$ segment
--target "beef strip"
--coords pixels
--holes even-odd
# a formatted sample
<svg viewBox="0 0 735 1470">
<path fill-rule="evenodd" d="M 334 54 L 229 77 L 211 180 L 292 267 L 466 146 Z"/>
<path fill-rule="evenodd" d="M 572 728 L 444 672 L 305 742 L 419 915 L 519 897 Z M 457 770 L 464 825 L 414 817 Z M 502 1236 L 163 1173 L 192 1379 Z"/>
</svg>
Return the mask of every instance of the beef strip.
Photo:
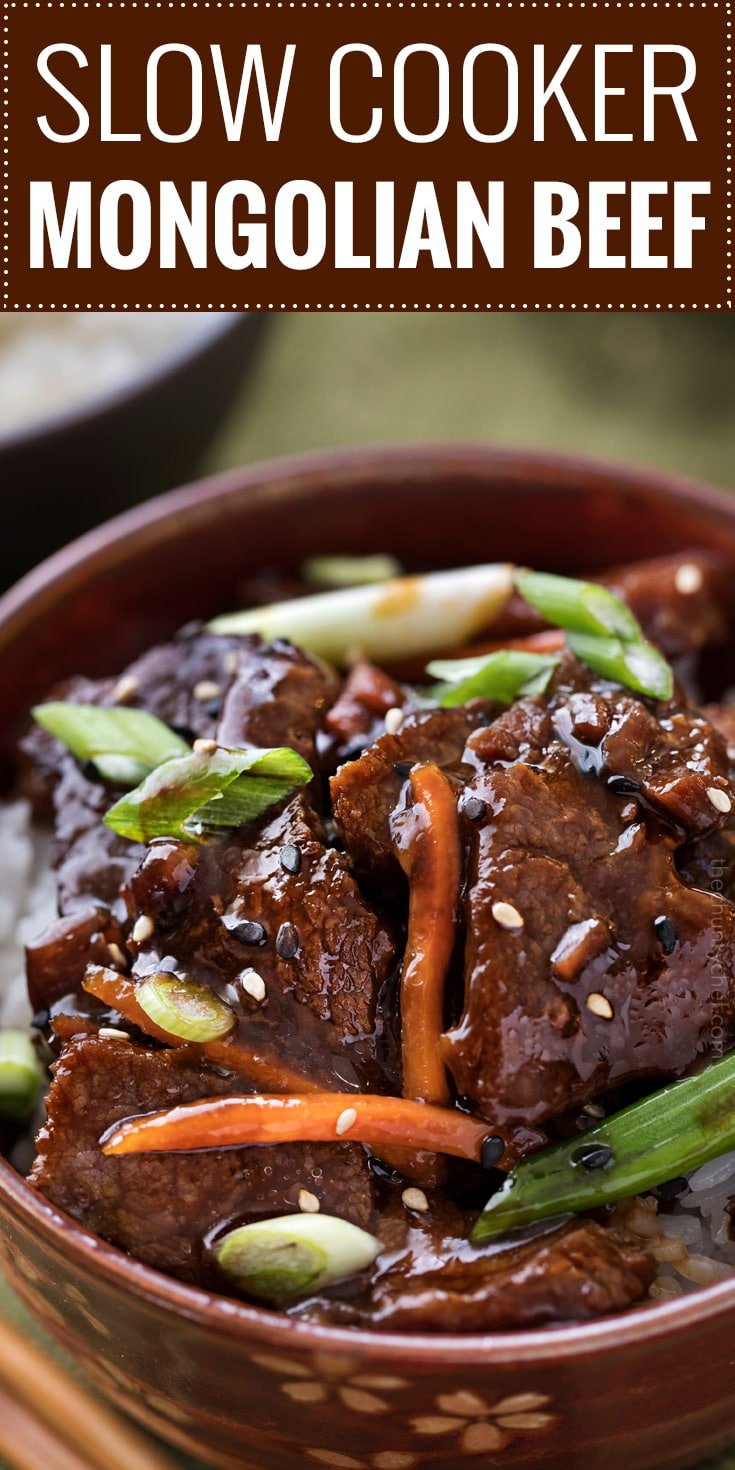
<svg viewBox="0 0 735 1470">
<path fill-rule="evenodd" d="M 243 829 L 221 843 L 197 847 L 161 839 L 152 843 L 126 891 L 129 912 L 127 946 L 135 958 L 134 979 L 164 968 L 173 970 L 215 990 L 238 1015 L 240 1039 L 255 1047 L 266 1045 L 305 1065 L 309 1074 L 333 1076 L 335 1068 L 342 1081 L 352 1086 L 358 1073 L 364 1086 L 373 1075 L 377 999 L 398 962 L 392 933 L 363 900 L 342 855 L 325 846 L 319 820 L 305 795 L 299 794 L 256 829 Z M 253 1000 L 243 985 L 254 972 L 265 982 L 266 1001 Z M 141 940 L 134 939 L 136 923 L 143 917 L 151 921 L 153 931 Z"/>
<path fill-rule="evenodd" d="M 411 765 L 430 760 L 460 780 L 472 777 L 472 767 L 462 767 L 462 758 L 469 736 L 487 715 L 488 706 L 479 703 L 469 708 L 437 709 L 407 715 L 398 734 L 383 734 L 359 758 L 340 767 L 330 784 L 334 815 L 348 854 L 358 870 L 386 881 L 399 876 L 400 869 L 391 847 L 390 817 L 397 805 Z"/>
<path fill-rule="evenodd" d="M 316 1298 L 295 1310 L 298 1316 L 391 1331 L 447 1330 L 460 1333 L 537 1327 L 550 1322 L 587 1319 L 624 1309 L 645 1295 L 655 1275 L 655 1262 L 640 1240 L 619 1229 L 606 1229 L 586 1219 L 561 1227 L 529 1233 L 525 1243 L 486 1248 L 472 1247 L 467 1238 L 473 1220 L 446 1201 L 434 1199 L 429 1213 L 419 1218 L 390 1207 L 382 1212 L 378 1231 L 385 1247 L 367 1279 Z"/>
<path fill-rule="evenodd" d="M 537 1124 L 630 1079 L 679 1076 L 707 1051 L 713 1024 L 735 1036 L 735 909 L 717 895 L 687 887 L 675 867 L 676 848 L 707 819 L 711 832 L 727 820 L 707 796 L 708 788 L 728 796 L 727 763 L 721 741 L 699 716 L 680 709 L 663 710 L 661 730 L 643 703 L 600 684 L 566 660 L 547 699 L 522 700 L 470 741 L 475 757 L 489 762 L 468 788 L 485 815 L 466 826 L 469 845 L 465 1010 L 445 1041 L 446 1057 L 458 1089 L 499 1125 L 517 1120 Z M 609 784 L 608 747 L 616 779 Z"/>
<path fill-rule="evenodd" d="M 315 1194 L 324 1210 L 370 1229 L 372 1210 L 371 1180 L 360 1145 L 303 1144 L 208 1151 L 194 1154 L 144 1155 L 118 1159 L 104 1157 L 98 1143 L 105 1130 L 126 1117 L 243 1089 L 214 1071 L 208 1071 L 185 1050 L 157 1050 L 83 1032 L 69 1041 L 56 1065 L 47 1103 L 47 1120 L 39 1135 L 30 1182 L 54 1204 L 91 1230 L 145 1263 L 201 1285 L 222 1287 L 208 1245 L 213 1232 L 254 1219 L 297 1211 L 300 1188 Z"/>
<path fill-rule="evenodd" d="M 66 682 L 53 696 L 76 702 L 133 706 L 145 709 L 190 739 L 218 737 L 223 744 L 293 745 L 315 763 L 315 737 L 328 699 L 334 691 L 333 675 L 287 644 L 265 645 L 257 638 L 238 639 L 217 637 L 194 627 L 169 644 L 154 648 L 137 660 L 116 680 L 92 681 L 82 678 Z M 84 768 L 55 740 L 35 724 L 21 740 L 22 788 L 34 796 L 38 808 L 50 798 L 53 803 L 60 910 L 63 916 L 79 915 L 78 951 L 87 935 L 89 910 L 109 911 L 119 921 L 126 916 L 119 892 L 128 884 L 144 856 L 143 848 L 120 837 L 103 824 L 103 815 L 120 793 L 99 778 L 93 768 Z M 72 962 L 65 982 L 65 968 L 72 955 L 74 922 L 72 917 L 56 950 L 57 930 L 42 937 L 44 975 L 54 971 L 53 996 L 42 998 L 40 965 L 32 958 L 38 1004 L 46 1004 L 79 986 L 78 966 Z M 36 769 L 40 776 L 29 781 L 28 769 Z"/>
</svg>

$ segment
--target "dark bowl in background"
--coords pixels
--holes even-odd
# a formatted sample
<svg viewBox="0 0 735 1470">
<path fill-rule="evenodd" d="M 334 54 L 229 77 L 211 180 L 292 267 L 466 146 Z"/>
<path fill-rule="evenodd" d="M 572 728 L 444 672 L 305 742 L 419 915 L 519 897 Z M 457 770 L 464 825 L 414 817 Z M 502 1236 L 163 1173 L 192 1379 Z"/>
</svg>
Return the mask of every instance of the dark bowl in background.
<svg viewBox="0 0 735 1470">
<path fill-rule="evenodd" d="M 548 1470 L 682 1470 L 723 1449 L 735 1436 L 735 1276 L 667 1303 L 648 1304 L 612 1319 L 545 1330 L 464 1335 L 368 1333 L 306 1323 L 185 1285 L 133 1261 L 56 1210 L 0 1158 L 0 1267 L 32 1313 L 118 1406 L 172 1442 L 223 1470 Z M 61 552 L 0 599 L 0 747 L 10 754 L 13 729 L 54 681 L 74 672 L 111 673 L 186 620 L 236 606 L 240 579 L 273 564 L 289 573 L 314 552 L 390 551 L 408 566 L 450 566 L 502 558 L 571 573 L 698 546 L 719 551 L 735 570 L 735 498 L 673 476 L 553 456 L 463 446 L 325 453 L 234 471 L 137 508 Z"/>
<path fill-rule="evenodd" d="M 65 542 L 119 512 L 192 476 L 255 362 L 270 317 L 256 313 L 213 313 L 206 329 L 155 357 L 153 363 L 99 396 L 86 395 L 57 411 L 26 423 L 16 432 L 0 433 L 0 488 L 3 510 L 3 535 L 0 539 L 0 590 Z"/>
</svg>

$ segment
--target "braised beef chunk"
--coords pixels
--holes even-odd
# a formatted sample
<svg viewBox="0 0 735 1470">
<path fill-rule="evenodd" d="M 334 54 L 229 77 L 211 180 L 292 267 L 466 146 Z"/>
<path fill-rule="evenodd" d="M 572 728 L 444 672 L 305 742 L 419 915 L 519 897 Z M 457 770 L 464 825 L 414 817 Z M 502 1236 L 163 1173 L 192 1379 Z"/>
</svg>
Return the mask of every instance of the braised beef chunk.
<svg viewBox="0 0 735 1470">
<path fill-rule="evenodd" d="M 134 977 L 167 967 L 217 991 L 238 1016 L 240 1036 L 255 1045 L 268 1043 L 305 1063 L 308 1074 L 319 1076 L 336 1066 L 344 1082 L 354 1082 L 354 1067 L 368 1066 L 373 1056 L 377 997 L 398 961 L 392 936 L 361 896 L 342 855 L 324 845 L 319 821 L 305 797 L 298 795 L 255 831 L 245 829 L 223 843 L 199 847 L 159 840 L 152 844 L 127 890 L 129 913 L 128 946 L 135 957 Z M 265 983 L 265 999 L 254 999 L 248 988 L 254 976 Z M 147 919 L 145 938 L 135 938 L 138 920 Z"/>
<path fill-rule="evenodd" d="M 325 727 L 330 736 L 336 764 L 349 759 L 383 732 L 385 715 L 392 709 L 403 709 L 407 696 L 401 685 L 384 671 L 371 663 L 360 661 L 352 668 L 337 699 L 326 716 Z"/>
<path fill-rule="evenodd" d="M 723 824 L 730 801 L 724 752 L 712 727 L 684 710 L 664 711 L 660 727 L 647 707 L 626 694 L 569 688 L 574 666 L 566 663 L 547 701 L 520 700 L 489 729 L 478 732 L 470 741 L 475 756 L 489 761 L 468 789 L 482 804 L 484 816 L 472 825 L 467 898 L 466 990 L 464 1016 L 446 1039 L 446 1056 L 460 1093 L 470 1096 L 488 1117 L 538 1123 L 633 1077 L 677 1077 L 706 1052 L 713 1022 L 735 1035 L 735 910 L 716 895 L 687 887 L 676 870 L 675 854 L 686 833 Z"/>
<path fill-rule="evenodd" d="M 390 817 L 398 802 L 412 765 L 428 760 L 460 778 L 471 776 L 471 767 L 464 771 L 462 759 L 469 735 L 477 728 L 485 713 L 485 707 L 473 708 L 436 709 L 408 715 L 397 734 L 382 734 L 359 758 L 340 767 L 330 784 L 334 815 L 348 854 L 358 870 L 384 879 L 395 878 L 400 870 L 391 848 Z"/>
<path fill-rule="evenodd" d="M 88 964 L 115 965 L 125 963 L 123 931 L 121 925 L 108 911 L 96 907 L 77 911 L 59 919 L 26 947 L 26 967 L 29 996 L 34 1012 L 48 1009 L 80 989 Z"/>
<path fill-rule="evenodd" d="M 318 1197 L 323 1209 L 369 1229 L 372 1213 L 371 1179 L 361 1147 L 347 1144 L 305 1144 L 119 1159 L 105 1158 L 99 1147 L 100 1136 L 115 1123 L 133 1115 L 240 1090 L 229 1080 L 203 1068 L 184 1050 L 147 1050 L 132 1043 L 82 1034 L 67 1045 L 55 1069 L 31 1181 L 57 1206 L 106 1239 L 148 1264 L 203 1285 L 220 1285 L 207 1247 L 213 1232 L 256 1218 L 296 1212 L 301 1188 Z"/>
<path fill-rule="evenodd" d="M 626 1308 L 645 1295 L 655 1275 L 655 1262 L 642 1241 L 619 1229 L 606 1229 L 588 1220 L 545 1231 L 518 1244 L 483 1251 L 468 1244 L 467 1237 L 471 1222 L 460 1210 L 434 1199 L 427 1215 L 409 1220 L 405 1210 L 384 1209 L 378 1229 L 384 1246 L 367 1282 L 308 1304 L 307 1315 L 343 1323 L 399 1331 L 441 1330 L 461 1333 L 536 1327 L 552 1322 L 585 1320 Z"/>
<path fill-rule="evenodd" d="M 267 747 L 290 746 L 314 766 L 316 761 L 315 740 L 329 702 L 337 695 L 337 679 L 324 665 L 313 662 L 308 656 L 284 641 L 265 645 L 255 638 L 241 640 L 232 682 L 225 698 L 216 736 L 220 744 L 234 748 L 245 746 Z"/>
</svg>

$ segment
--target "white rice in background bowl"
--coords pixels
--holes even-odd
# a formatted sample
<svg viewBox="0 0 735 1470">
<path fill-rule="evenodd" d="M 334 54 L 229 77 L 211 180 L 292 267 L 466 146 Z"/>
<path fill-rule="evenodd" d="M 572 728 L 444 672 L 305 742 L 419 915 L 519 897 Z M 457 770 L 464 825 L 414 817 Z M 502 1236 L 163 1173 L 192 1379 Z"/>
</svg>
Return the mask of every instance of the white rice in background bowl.
<svg viewBox="0 0 735 1470">
<path fill-rule="evenodd" d="M 735 1241 L 730 1239 L 727 1203 L 735 1194 L 735 1150 L 696 1169 L 689 1177 L 689 1189 L 663 1208 L 652 1194 L 619 1202 L 610 1220 L 613 1225 L 622 1226 L 643 1239 L 658 1263 L 657 1277 L 650 1290 L 650 1299 L 662 1302 L 723 1279 L 735 1272 Z M 0 804 L 0 1027 L 26 1027 L 32 1018 L 25 977 L 24 947 L 57 917 L 56 882 L 50 862 L 50 835 L 33 826 L 30 802 L 19 800 Z"/>
</svg>

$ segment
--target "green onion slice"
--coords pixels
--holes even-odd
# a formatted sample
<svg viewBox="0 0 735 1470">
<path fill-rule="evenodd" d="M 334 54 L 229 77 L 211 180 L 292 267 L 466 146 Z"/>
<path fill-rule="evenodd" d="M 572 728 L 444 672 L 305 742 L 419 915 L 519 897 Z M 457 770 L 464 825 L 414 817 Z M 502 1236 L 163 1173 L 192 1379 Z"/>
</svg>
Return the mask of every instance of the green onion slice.
<svg viewBox="0 0 735 1470">
<path fill-rule="evenodd" d="M 336 1217 L 319 1213 L 289 1215 L 232 1229 L 215 1244 L 214 1253 L 220 1268 L 243 1292 L 263 1300 L 274 1301 L 297 1297 L 351 1277 L 371 1266 L 381 1249 L 380 1242 L 372 1235 L 352 1224 Z"/>
<path fill-rule="evenodd" d="M 152 1022 L 170 1035 L 185 1041 L 202 1044 L 218 1040 L 228 1035 L 236 1026 L 236 1017 L 227 1005 L 215 994 L 207 988 L 167 972 L 161 972 L 147 978 L 136 988 L 135 997 L 138 1004 Z"/>
<path fill-rule="evenodd" d="M 597 637 L 569 632 L 566 640 L 574 654 L 591 669 L 604 677 L 642 694 L 660 700 L 669 700 L 673 693 L 673 673 L 667 661 L 654 646 L 644 641 L 637 643 L 626 643 L 619 639 Z"/>
<path fill-rule="evenodd" d="M 92 761 L 104 779 L 123 785 L 134 785 L 161 763 L 188 752 L 189 748 L 185 741 L 166 725 L 151 714 L 137 709 L 101 706 L 58 701 L 45 703 L 34 708 L 32 714 L 37 723 L 65 745 L 79 761 Z"/>
<path fill-rule="evenodd" d="M 339 588 L 376 584 L 401 576 L 403 568 L 396 558 L 388 554 L 380 553 L 366 556 L 340 555 L 320 555 L 309 558 L 302 564 L 301 573 L 304 579 L 312 585 Z"/>
<path fill-rule="evenodd" d="M 29 1036 L 22 1030 L 9 1029 L 0 1032 L 0 1116 L 14 1119 L 26 1117 L 33 1109 L 40 1095 L 43 1082 L 43 1071 Z"/>
<path fill-rule="evenodd" d="M 258 633 L 267 641 L 284 637 L 334 664 L 345 664 L 356 649 L 367 658 L 387 661 L 432 655 L 434 650 L 458 647 L 492 624 L 511 595 L 513 568 L 507 564 L 489 564 L 385 581 L 378 585 L 343 588 L 216 618 L 209 626 L 216 633 L 236 635 Z"/>
<path fill-rule="evenodd" d="M 307 762 L 289 747 L 271 749 L 230 750 L 221 747 L 212 752 L 195 749 L 183 757 L 165 762 L 149 775 L 136 789 L 124 796 L 109 809 L 104 820 L 113 831 L 133 841 L 146 842 L 157 836 L 188 838 L 219 833 L 245 824 L 257 818 L 270 807 L 310 781 L 313 774 Z"/>
<path fill-rule="evenodd" d="M 485 698 L 507 705 L 521 695 L 543 693 L 559 658 L 554 655 L 543 655 L 511 649 L 498 651 L 483 657 L 454 660 L 437 660 L 427 665 L 427 673 L 446 684 L 439 701 L 445 707 L 464 704 L 475 698 Z"/>
<path fill-rule="evenodd" d="M 555 1216 L 591 1210 L 659 1185 L 731 1150 L 735 1145 L 735 1053 L 730 1053 L 695 1076 L 670 1084 L 559 1145 L 551 1146 L 524 1159 L 489 1202 L 473 1229 L 472 1240 L 478 1243 L 504 1236 L 511 1229 Z"/>
<path fill-rule="evenodd" d="M 574 632 L 596 636 L 612 635 L 627 641 L 637 642 L 643 639 L 642 629 L 629 608 L 608 589 L 598 584 L 547 573 L 539 573 L 526 570 L 516 572 L 515 585 L 525 600 L 532 606 L 551 624 Z"/>
</svg>

